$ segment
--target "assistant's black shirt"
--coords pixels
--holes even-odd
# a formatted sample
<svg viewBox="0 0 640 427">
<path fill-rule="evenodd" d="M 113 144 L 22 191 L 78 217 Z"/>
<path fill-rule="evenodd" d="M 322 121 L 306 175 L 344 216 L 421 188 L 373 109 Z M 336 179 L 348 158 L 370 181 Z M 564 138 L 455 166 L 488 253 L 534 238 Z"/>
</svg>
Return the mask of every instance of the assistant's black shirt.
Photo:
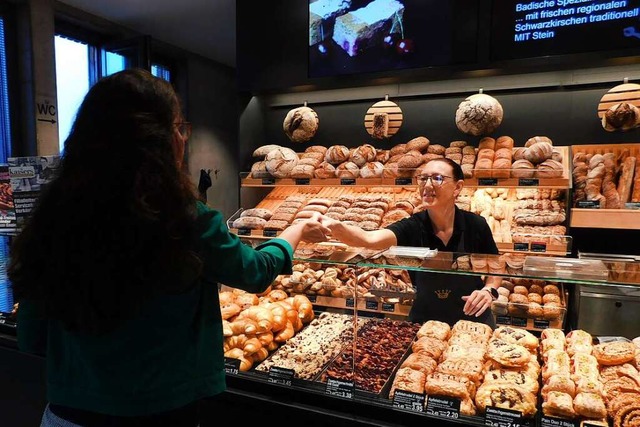
<svg viewBox="0 0 640 427">
<path fill-rule="evenodd" d="M 464 253 L 489 254 L 499 254 L 498 250 L 491 231 L 486 221 L 482 216 L 462 210 L 455 206 L 455 212 L 453 232 L 447 246 L 435 235 L 432 224 L 427 211 L 423 211 L 389 225 L 387 228 L 395 234 L 398 246 L 407 246 L 426 247 L 440 251 L 451 252 L 460 252 L 459 246 L 460 238 L 464 233 Z"/>
</svg>

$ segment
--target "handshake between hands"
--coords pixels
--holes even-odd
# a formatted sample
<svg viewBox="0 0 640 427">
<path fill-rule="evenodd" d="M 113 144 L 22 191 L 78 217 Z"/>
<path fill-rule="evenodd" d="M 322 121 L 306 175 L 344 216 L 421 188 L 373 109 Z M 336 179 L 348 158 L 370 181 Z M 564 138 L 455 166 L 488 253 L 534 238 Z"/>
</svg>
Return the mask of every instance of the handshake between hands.
<svg viewBox="0 0 640 427">
<path fill-rule="evenodd" d="M 302 233 L 301 240 L 314 243 L 328 241 L 332 235 L 332 229 L 340 222 L 338 221 L 323 215 L 318 212 L 314 212 L 312 216 L 301 223 L 302 225 Z"/>
</svg>

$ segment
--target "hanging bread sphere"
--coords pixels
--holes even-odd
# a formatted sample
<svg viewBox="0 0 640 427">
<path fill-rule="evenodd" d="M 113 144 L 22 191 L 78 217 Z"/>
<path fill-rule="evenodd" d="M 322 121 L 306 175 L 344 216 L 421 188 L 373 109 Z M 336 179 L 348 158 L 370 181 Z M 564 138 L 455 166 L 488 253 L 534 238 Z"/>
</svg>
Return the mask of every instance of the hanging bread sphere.
<svg viewBox="0 0 640 427">
<path fill-rule="evenodd" d="M 291 141 L 300 143 L 309 141 L 314 137 L 317 131 L 319 123 L 318 117 L 315 111 L 308 107 L 304 106 L 295 108 L 289 111 L 284 120 L 283 125 L 283 129 L 285 133 Z"/>
<path fill-rule="evenodd" d="M 475 94 L 466 98 L 459 106 L 456 112 L 456 124 L 459 130 L 467 134 L 476 136 L 487 135 L 496 130 L 501 123 L 503 118 L 503 109 L 500 103 L 494 97 L 484 94 Z"/>
<path fill-rule="evenodd" d="M 602 125 L 605 130 L 611 132 L 619 130 L 626 131 L 635 128 L 640 121 L 640 111 L 635 105 L 626 102 L 622 102 L 614 105 L 609 108 L 602 117 Z"/>
</svg>

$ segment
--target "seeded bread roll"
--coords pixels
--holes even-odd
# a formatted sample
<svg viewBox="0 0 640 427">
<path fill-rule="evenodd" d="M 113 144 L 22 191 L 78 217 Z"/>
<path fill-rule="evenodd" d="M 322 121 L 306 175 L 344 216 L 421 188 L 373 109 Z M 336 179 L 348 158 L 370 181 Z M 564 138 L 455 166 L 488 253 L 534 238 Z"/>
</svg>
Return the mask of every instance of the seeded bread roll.
<svg viewBox="0 0 640 427">
<path fill-rule="evenodd" d="M 325 161 L 333 165 L 338 165 L 348 160 L 350 154 L 350 150 L 346 146 L 342 145 L 333 145 L 328 148 L 325 154 Z"/>
<path fill-rule="evenodd" d="M 391 148 L 390 153 L 390 157 L 397 156 L 395 155 L 403 154 L 407 151 L 408 151 L 406 144 L 402 143 L 403 144 L 398 144 Z"/>
<path fill-rule="evenodd" d="M 267 220 L 269 220 L 273 214 L 271 210 L 267 209 L 259 208 L 250 208 L 252 209 L 248 209 L 244 210 L 241 214 L 241 217 L 256 217 L 261 218 Z"/>
<path fill-rule="evenodd" d="M 456 147 L 463 148 L 467 146 L 467 142 L 465 141 L 461 141 L 452 141 L 449 145 L 449 147 Z"/>
<path fill-rule="evenodd" d="M 419 151 L 415 150 L 411 150 L 401 157 L 398 162 L 398 167 L 402 169 L 414 169 L 422 164 L 422 155 Z"/>
<path fill-rule="evenodd" d="M 422 153 L 426 152 L 426 151 L 429 146 L 430 142 L 427 138 L 423 136 L 419 136 L 419 137 L 414 138 L 408 142 L 407 141 L 406 147 L 408 151 L 412 150 L 416 150 Z"/>
<path fill-rule="evenodd" d="M 447 149 L 443 146 L 439 144 L 431 144 L 433 145 L 429 145 L 427 149 L 427 153 L 442 155 L 444 155 L 446 150 Z"/>
<path fill-rule="evenodd" d="M 463 163 L 461 166 L 464 176 L 464 178 L 472 178 L 473 176 L 473 174 L 474 164 L 470 163 L 466 164 Z"/>
<path fill-rule="evenodd" d="M 267 222 L 265 219 L 256 217 L 247 216 L 238 218 L 233 222 L 232 227 L 239 229 L 262 229 Z"/>
</svg>

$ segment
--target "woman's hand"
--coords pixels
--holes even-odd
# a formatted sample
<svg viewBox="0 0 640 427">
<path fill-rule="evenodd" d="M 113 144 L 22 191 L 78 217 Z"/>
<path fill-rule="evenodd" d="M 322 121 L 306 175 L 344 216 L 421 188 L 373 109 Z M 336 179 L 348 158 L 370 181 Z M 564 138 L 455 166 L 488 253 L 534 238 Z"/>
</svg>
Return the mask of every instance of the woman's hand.
<svg viewBox="0 0 640 427">
<path fill-rule="evenodd" d="M 313 216 L 305 221 L 301 222 L 302 227 L 302 231 L 301 240 L 314 243 L 327 241 L 328 237 L 331 233 L 331 230 L 321 223 L 321 213 L 315 212 Z"/>
<path fill-rule="evenodd" d="M 463 309 L 464 315 L 471 316 L 475 314 L 476 317 L 479 317 L 490 307 L 493 300 L 491 293 L 485 290 L 474 290 L 471 294 L 467 296 L 463 296 L 462 299 L 466 302 Z"/>
</svg>

